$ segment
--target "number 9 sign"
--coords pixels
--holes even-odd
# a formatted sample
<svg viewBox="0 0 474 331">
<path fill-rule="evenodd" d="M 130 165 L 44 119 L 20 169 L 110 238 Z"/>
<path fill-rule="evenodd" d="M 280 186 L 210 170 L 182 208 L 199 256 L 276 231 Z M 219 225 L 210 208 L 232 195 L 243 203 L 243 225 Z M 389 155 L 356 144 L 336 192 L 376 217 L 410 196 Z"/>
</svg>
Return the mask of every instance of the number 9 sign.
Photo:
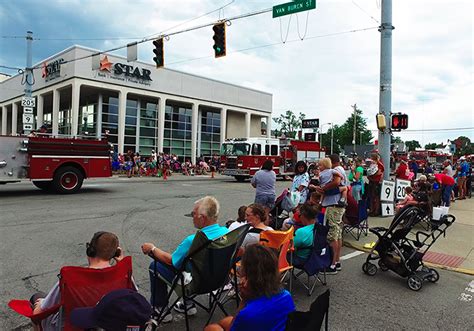
<svg viewBox="0 0 474 331">
<path fill-rule="evenodd" d="M 384 180 L 382 184 L 381 194 L 380 199 L 381 201 L 392 202 L 394 201 L 395 182 L 389 181 Z"/>
</svg>

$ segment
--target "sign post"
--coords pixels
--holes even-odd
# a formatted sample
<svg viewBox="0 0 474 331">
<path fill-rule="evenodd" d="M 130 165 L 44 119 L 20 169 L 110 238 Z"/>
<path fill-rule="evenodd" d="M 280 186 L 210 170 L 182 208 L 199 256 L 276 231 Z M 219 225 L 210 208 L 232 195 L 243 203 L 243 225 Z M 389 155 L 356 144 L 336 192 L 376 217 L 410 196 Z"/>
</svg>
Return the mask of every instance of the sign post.
<svg viewBox="0 0 474 331">
<path fill-rule="evenodd" d="M 275 18 L 296 13 L 313 9 L 317 8 L 316 7 L 316 0 L 295 0 L 292 2 L 290 2 L 274 6 L 273 9 L 273 18 Z"/>
</svg>

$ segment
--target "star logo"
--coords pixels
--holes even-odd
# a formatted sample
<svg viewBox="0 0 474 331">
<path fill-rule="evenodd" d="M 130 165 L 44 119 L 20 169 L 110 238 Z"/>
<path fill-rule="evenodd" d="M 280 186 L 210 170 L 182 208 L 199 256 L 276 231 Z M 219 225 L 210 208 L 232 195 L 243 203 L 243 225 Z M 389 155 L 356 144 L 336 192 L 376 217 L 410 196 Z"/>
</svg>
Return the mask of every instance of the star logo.
<svg viewBox="0 0 474 331">
<path fill-rule="evenodd" d="M 106 54 L 103 59 L 100 62 L 100 71 L 103 71 L 107 70 L 107 71 L 111 72 L 111 68 L 113 63 L 109 62 L 108 57 Z"/>
</svg>

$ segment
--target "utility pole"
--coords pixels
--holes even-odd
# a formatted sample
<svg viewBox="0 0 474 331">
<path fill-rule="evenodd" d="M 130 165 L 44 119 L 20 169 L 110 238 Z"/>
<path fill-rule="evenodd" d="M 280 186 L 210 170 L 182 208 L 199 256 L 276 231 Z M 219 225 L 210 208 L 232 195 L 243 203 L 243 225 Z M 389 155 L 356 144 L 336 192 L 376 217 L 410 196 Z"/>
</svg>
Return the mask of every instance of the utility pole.
<svg viewBox="0 0 474 331">
<path fill-rule="evenodd" d="M 357 112 L 357 105 L 355 104 L 351 106 L 354 110 L 354 114 L 353 115 L 354 119 L 353 134 L 352 145 L 353 143 L 353 152 L 355 155 L 356 151 L 356 126 L 357 120 L 356 122 Z"/>
<path fill-rule="evenodd" d="M 331 156 L 333 153 L 333 148 L 334 136 L 334 132 L 333 121 L 331 124 L 331 144 L 330 148 L 331 152 Z"/>
<path fill-rule="evenodd" d="M 384 179 L 389 180 L 390 153 L 391 139 L 390 131 L 391 101 L 392 75 L 392 31 L 394 28 L 392 24 L 392 0 L 382 0 L 381 17 L 381 25 L 378 29 L 381 34 L 380 73 L 379 111 L 379 113 L 384 115 L 386 120 L 386 127 L 383 132 L 379 132 L 379 152 L 386 170 L 384 173 Z"/>
<path fill-rule="evenodd" d="M 32 50 L 33 34 L 31 31 L 27 31 L 26 41 L 27 41 L 26 67 L 25 72 L 25 90 L 24 88 L 25 97 L 30 98 L 32 97 L 33 74 L 32 65 Z M 25 128 L 24 133 L 26 135 L 30 134 L 30 130 L 26 129 Z M 23 108 L 23 112 L 26 113 L 25 108 Z M 34 118 L 33 120 L 33 126 L 34 124 Z"/>
</svg>

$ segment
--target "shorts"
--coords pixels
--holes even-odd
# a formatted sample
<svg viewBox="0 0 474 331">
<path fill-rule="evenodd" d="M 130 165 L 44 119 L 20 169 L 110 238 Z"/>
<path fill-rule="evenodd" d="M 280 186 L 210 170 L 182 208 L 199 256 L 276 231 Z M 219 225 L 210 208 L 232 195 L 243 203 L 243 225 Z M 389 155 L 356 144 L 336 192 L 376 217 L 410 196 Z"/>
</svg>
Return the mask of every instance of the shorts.
<svg viewBox="0 0 474 331">
<path fill-rule="evenodd" d="M 270 209 L 270 210 L 274 208 L 275 204 L 275 195 L 256 195 L 255 200 L 254 202 Z"/>
<path fill-rule="evenodd" d="M 325 217 L 325 222 L 329 229 L 327 238 L 329 242 L 340 240 L 342 239 L 342 229 L 343 225 L 342 218 L 345 212 L 345 208 L 331 206 L 326 208 Z"/>
</svg>

